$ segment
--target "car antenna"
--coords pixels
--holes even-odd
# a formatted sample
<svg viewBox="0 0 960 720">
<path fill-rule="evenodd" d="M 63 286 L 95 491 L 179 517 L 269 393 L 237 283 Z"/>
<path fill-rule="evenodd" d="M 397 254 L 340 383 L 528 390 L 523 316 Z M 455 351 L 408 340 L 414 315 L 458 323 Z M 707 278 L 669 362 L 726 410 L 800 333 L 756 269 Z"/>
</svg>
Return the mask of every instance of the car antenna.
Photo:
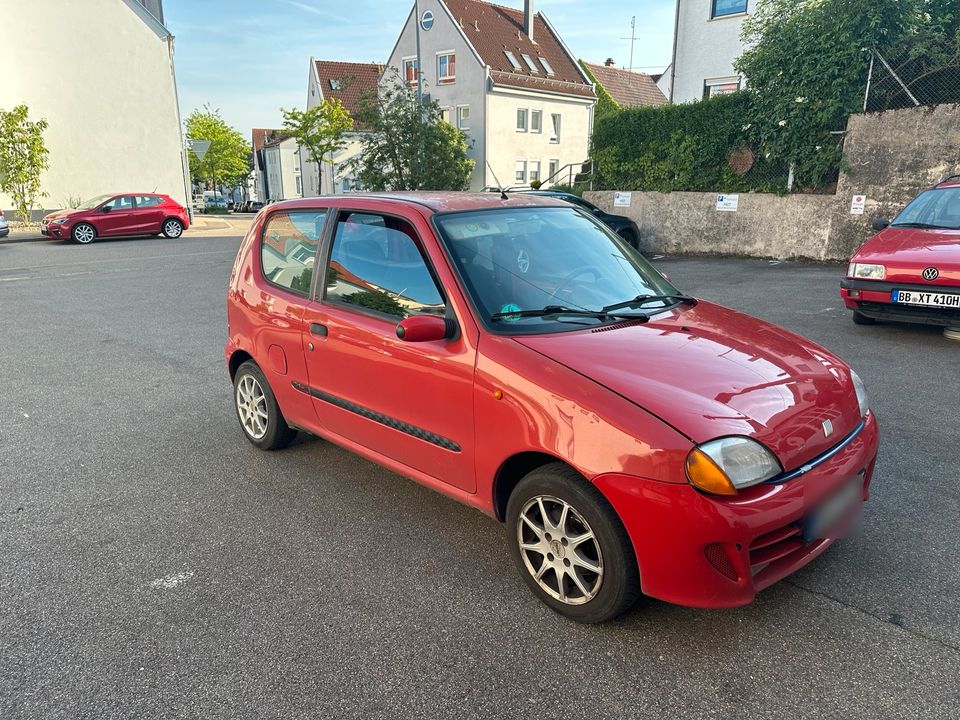
<svg viewBox="0 0 960 720">
<path fill-rule="evenodd" d="M 501 194 L 501 200 L 510 200 L 506 193 L 502 185 L 496 175 L 492 167 L 488 161 L 486 161 L 486 165 L 494 179 Z"/>
</svg>

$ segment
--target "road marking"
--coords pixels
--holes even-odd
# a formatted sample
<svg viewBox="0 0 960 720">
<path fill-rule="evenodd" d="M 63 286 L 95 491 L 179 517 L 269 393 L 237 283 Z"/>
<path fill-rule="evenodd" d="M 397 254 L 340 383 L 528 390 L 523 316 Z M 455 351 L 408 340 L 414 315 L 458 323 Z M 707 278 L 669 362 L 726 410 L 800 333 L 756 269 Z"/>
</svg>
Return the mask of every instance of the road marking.
<svg viewBox="0 0 960 720">
<path fill-rule="evenodd" d="M 31 279 L 30 276 L 19 276 L 21 277 L 4 278 L 0 278 L 0 282 L 9 282 L 28 279 Z"/>
<path fill-rule="evenodd" d="M 150 587 L 156 589 L 172 589 L 192 578 L 194 574 L 191 570 L 184 572 L 172 574 L 154 580 L 150 583 Z"/>
<path fill-rule="evenodd" d="M 24 266 L 9 268 L 0 268 L 0 272 L 9 272 L 64 267 L 74 267 L 79 265 L 96 264 L 102 265 L 111 262 L 121 262 L 125 260 L 147 261 L 152 260 L 159 260 L 169 258 L 178 258 L 211 255 L 215 255 L 226 254 L 236 256 L 236 250 L 222 250 L 220 251 L 208 251 L 192 253 L 186 253 L 137 257 L 116 258 L 112 260 L 94 260 L 46 265 L 28 266 Z"/>
</svg>

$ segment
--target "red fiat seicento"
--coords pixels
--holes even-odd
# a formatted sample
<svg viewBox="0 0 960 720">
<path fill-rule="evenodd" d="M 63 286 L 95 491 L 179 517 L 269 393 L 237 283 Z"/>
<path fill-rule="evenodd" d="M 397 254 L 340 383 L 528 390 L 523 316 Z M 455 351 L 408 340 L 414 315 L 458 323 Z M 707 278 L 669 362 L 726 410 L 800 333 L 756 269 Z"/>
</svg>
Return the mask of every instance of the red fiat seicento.
<svg viewBox="0 0 960 720">
<path fill-rule="evenodd" d="M 227 360 L 240 427 L 248 440 L 266 451 L 286 446 L 298 430 L 315 434 L 503 521 L 510 550 L 524 582 L 553 610 L 581 622 L 601 622 L 624 612 L 642 593 L 677 604 L 716 608 L 749 604 L 757 592 L 809 563 L 846 531 L 867 498 L 878 447 L 878 427 L 860 379 L 840 358 L 816 344 L 771 324 L 684 294 L 625 242 L 593 218 L 562 201 L 525 195 L 449 194 L 351 195 L 277 203 L 259 214 L 240 248 L 229 284 Z"/>
</svg>

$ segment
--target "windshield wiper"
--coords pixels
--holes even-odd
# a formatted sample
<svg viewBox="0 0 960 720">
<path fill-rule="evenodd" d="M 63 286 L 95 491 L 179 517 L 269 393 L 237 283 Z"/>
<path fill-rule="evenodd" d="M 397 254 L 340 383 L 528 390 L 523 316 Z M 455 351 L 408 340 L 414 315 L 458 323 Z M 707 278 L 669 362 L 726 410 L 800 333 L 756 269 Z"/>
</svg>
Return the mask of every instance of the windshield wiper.
<svg viewBox="0 0 960 720">
<path fill-rule="evenodd" d="M 605 309 L 601 311 L 579 310 L 556 305 L 550 305 L 540 309 L 506 311 L 495 313 L 490 316 L 490 321 L 495 322 L 505 319 L 532 318 L 562 315 L 593 318 L 601 320 L 612 319 L 635 319 L 643 321 L 649 319 L 644 315 L 637 315 L 626 313 L 613 313 Z"/>
<path fill-rule="evenodd" d="M 609 305 L 602 308 L 602 312 L 609 312 L 631 307 L 640 307 L 648 303 L 658 301 L 672 301 L 684 303 L 688 303 L 692 306 L 697 304 L 697 300 L 690 296 L 682 294 L 666 294 L 664 295 L 641 295 L 626 301 Z"/>
<path fill-rule="evenodd" d="M 890 227 L 899 227 L 921 229 L 948 229 L 953 230 L 960 229 L 960 227 L 939 225 L 919 222 L 906 222 L 904 223 L 893 223 Z"/>
</svg>

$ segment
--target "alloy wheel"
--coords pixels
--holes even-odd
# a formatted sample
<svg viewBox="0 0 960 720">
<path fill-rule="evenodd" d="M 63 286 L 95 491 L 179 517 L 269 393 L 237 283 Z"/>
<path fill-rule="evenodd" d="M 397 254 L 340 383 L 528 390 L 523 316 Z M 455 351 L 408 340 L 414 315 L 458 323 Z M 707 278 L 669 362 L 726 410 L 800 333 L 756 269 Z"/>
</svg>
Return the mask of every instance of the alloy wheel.
<svg viewBox="0 0 960 720">
<path fill-rule="evenodd" d="M 517 522 L 516 532 L 521 555 L 525 567 L 542 590 L 555 599 L 569 605 L 582 605 L 593 599 L 600 590 L 604 578 L 603 558 L 599 543 L 592 529 L 580 513 L 566 501 L 550 495 L 538 495 L 527 501 L 521 510 Z"/>
<path fill-rule="evenodd" d="M 78 242 L 84 244 L 92 242 L 95 238 L 95 231 L 93 227 L 89 225 L 84 224 L 77 226 L 74 230 L 74 239 Z"/>
<path fill-rule="evenodd" d="M 247 434 L 256 441 L 266 436 L 268 422 L 267 401 L 263 390 L 257 379 L 248 373 L 238 383 L 236 393 L 236 403 L 242 426 Z"/>
<path fill-rule="evenodd" d="M 164 233 L 169 237 L 175 238 L 180 236 L 182 233 L 182 225 L 178 222 L 174 220 L 169 220 L 164 225 Z"/>
</svg>

